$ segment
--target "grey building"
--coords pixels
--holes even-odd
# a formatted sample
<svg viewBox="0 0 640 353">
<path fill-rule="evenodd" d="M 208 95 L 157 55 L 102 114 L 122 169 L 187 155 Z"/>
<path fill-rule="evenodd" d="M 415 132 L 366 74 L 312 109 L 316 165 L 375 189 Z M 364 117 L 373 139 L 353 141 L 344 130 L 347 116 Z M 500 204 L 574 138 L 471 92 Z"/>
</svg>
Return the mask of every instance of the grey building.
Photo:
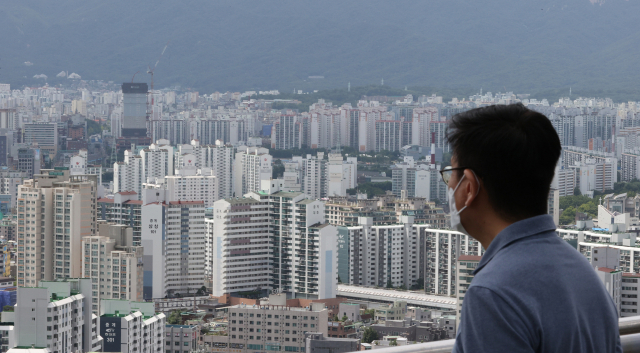
<svg viewBox="0 0 640 353">
<path fill-rule="evenodd" d="M 58 144 L 58 133 L 57 124 L 53 123 L 31 123 L 24 125 L 24 131 L 23 142 L 31 145 L 36 144 L 41 147 L 56 147 Z"/>
<path fill-rule="evenodd" d="M 33 149 L 23 148 L 18 150 L 18 163 L 17 170 L 22 171 L 26 173 L 26 179 L 32 179 L 34 174 L 39 174 L 41 166 L 41 154 L 39 149 Z"/>
<path fill-rule="evenodd" d="M 200 328 L 196 325 L 177 325 L 167 324 L 165 327 L 165 353 L 189 353 L 197 348 L 199 333 Z"/>
<path fill-rule="evenodd" d="M 306 353 L 338 353 L 358 351 L 360 346 L 360 340 L 351 338 L 336 338 L 324 337 L 322 333 L 318 332 L 307 332 L 305 335 L 305 349 Z"/>
<path fill-rule="evenodd" d="M 123 101 L 123 111 L 122 132 L 122 136 L 127 137 L 145 137 L 147 130 L 146 124 L 147 110 L 147 99 L 148 87 L 146 83 L 122 83 Z"/>
</svg>

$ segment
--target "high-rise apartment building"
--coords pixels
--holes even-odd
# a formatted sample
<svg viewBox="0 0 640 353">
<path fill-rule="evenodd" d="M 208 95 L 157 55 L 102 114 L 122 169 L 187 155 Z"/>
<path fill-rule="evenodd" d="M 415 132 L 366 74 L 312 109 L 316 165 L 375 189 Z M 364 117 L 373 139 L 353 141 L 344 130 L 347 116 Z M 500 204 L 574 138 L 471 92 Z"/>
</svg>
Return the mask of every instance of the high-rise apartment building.
<svg viewBox="0 0 640 353">
<path fill-rule="evenodd" d="M 328 158 L 328 162 L 326 165 L 326 170 L 327 176 L 325 177 L 326 183 L 326 192 L 325 196 L 347 196 L 347 189 L 355 188 L 357 185 L 357 157 L 347 157 L 345 161 L 340 153 L 329 153 Z"/>
<path fill-rule="evenodd" d="M 305 194 L 298 192 L 283 192 L 275 185 L 258 193 L 250 193 L 248 198 L 221 200 L 214 203 L 213 250 L 213 295 L 252 290 L 276 290 L 294 298 L 319 299 L 335 297 L 337 282 L 337 266 L 336 227 L 324 223 L 324 202 L 306 198 Z"/>
<path fill-rule="evenodd" d="M 233 146 L 223 144 L 221 140 L 216 140 L 216 145 L 202 145 L 196 140 L 192 140 L 190 145 L 179 145 L 177 150 L 175 160 L 176 169 L 181 169 L 185 164 L 192 163 L 188 160 L 195 160 L 195 165 L 196 169 L 211 168 L 211 174 L 217 178 L 218 188 L 217 193 L 219 198 L 228 198 L 232 196 L 234 183 L 234 175 L 233 173 L 235 150 Z"/>
<path fill-rule="evenodd" d="M 256 290 L 265 292 L 273 288 L 272 277 L 272 271 L 271 218 L 269 214 L 269 203 L 251 198 L 233 198 L 220 200 L 214 203 L 213 216 L 208 236 L 212 239 L 212 294 L 218 296 L 226 293 L 247 292 Z"/>
<path fill-rule="evenodd" d="M 554 178 L 551 185 L 552 188 L 558 190 L 559 196 L 570 196 L 574 195 L 574 191 L 576 186 L 576 169 L 572 168 L 566 168 L 561 166 L 557 166 L 555 170 Z"/>
<path fill-rule="evenodd" d="M 328 223 L 338 226 L 346 227 L 359 226 L 359 217 L 368 217 L 372 218 L 373 225 L 390 225 L 402 223 L 403 216 L 412 216 L 415 224 L 428 224 L 431 228 L 442 229 L 448 227 L 448 217 L 441 208 L 437 208 L 434 202 L 427 201 L 425 198 L 400 198 L 390 194 L 371 199 L 362 199 L 350 197 L 330 197 L 325 204 L 325 212 Z"/>
<path fill-rule="evenodd" d="M 132 228 L 133 234 L 133 245 L 138 247 L 141 243 L 141 226 L 142 228 L 141 217 L 142 201 L 138 199 L 137 194 L 132 191 L 118 192 L 114 194 L 113 198 L 101 198 L 97 200 L 98 218 L 105 221 L 123 225 Z"/>
<path fill-rule="evenodd" d="M 123 103 L 123 115 L 121 133 L 123 137 L 137 137 L 146 136 L 147 129 L 146 125 L 147 111 L 147 101 L 148 87 L 146 83 L 122 83 Z"/>
<path fill-rule="evenodd" d="M 456 269 L 456 289 L 455 294 L 457 297 L 456 322 L 459 323 L 463 303 L 465 294 L 469 287 L 474 276 L 473 272 L 477 267 L 481 259 L 481 256 L 465 255 L 461 255 L 458 259 Z"/>
<path fill-rule="evenodd" d="M 627 152 L 621 154 L 621 181 L 626 182 L 636 179 L 640 179 L 640 155 L 631 152 Z"/>
<path fill-rule="evenodd" d="M 414 226 L 410 217 L 406 217 L 403 223 L 392 225 L 373 225 L 373 219 L 369 217 L 360 217 L 358 226 L 338 227 L 339 249 L 339 273 L 341 281 L 345 283 L 365 286 L 388 287 L 388 286 L 410 288 L 417 284 L 421 276 L 420 259 L 419 226 Z"/>
<path fill-rule="evenodd" d="M 132 228 L 120 225 L 105 223 L 99 223 L 99 235 L 87 236 L 82 239 L 82 246 L 84 253 L 82 260 L 83 277 L 92 279 L 92 304 L 91 309 L 97 316 L 100 312 L 101 299 L 118 299 L 134 301 L 142 301 L 142 277 L 143 273 L 142 262 L 143 249 L 139 246 L 133 246 L 133 235 Z"/>
<path fill-rule="evenodd" d="M 423 263 L 424 265 L 425 292 L 429 294 L 452 296 L 456 296 L 456 271 L 457 259 L 462 255 L 482 256 L 484 250 L 479 242 L 467 235 L 454 231 L 434 229 L 424 229 L 424 251 L 425 259 Z"/>
<path fill-rule="evenodd" d="M 98 333 L 98 318 L 89 310 L 92 297 L 90 279 L 67 279 L 63 281 L 38 281 L 37 286 L 27 287 L 18 287 L 18 300 L 13 312 L 3 312 L 2 318 L 4 322 L 13 322 L 13 328 L 15 339 L 15 351 L 22 351 L 31 348 L 32 351 L 51 352 L 93 352 L 102 350 L 103 339 Z"/>
<path fill-rule="evenodd" d="M 416 163 L 412 157 L 406 156 L 402 162 L 394 164 L 391 168 L 392 174 L 392 193 L 399 198 L 403 195 L 403 189 L 408 197 L 423 197 L 430 201 L 439 200 L 443 202 L 447 200 L 446 195 L 447 185 L 443 182 L 439 172 L 439 165 L 435 165 L 435 161 L 431 163 Z"/>
<path fill-rule="evenodd" d="M 206 240 L 205 211 L 204 203 L 200 201 L 166 201 L 161 199 L 157 201 L 149 200 L 141 208 L 141 219 L 142 231 L 141 244 L 144 248 L 143 259 L 143 299 L 161 298 L 178 294 L 185 294 L 194 293 L 205 284 L 205 244 Z"/>
<path fill-rule="evenodd" d="M 145 182 L 153 178 L 162 178 L 166 176 L 174 175 L 174 150 L 167 140 L 160 140 L 139 152 L 142 164 L 141 168 L 143 173 L 142 177 L 142 181 Z"/>
<path fill-rule="evenodd" d="M 61 172 L 51 171 L 49 175 L 43 175 L 27 181 L 19 187 L 17 212 L 18 222 L 17 236 L 18 240 L 17 262 L 18 286 L 36 286 L 40 280 L 51 280 L 57 278 L 69 278 L 82 277 L 82 253 L 81 241 L 84 236 L 94 235 L 96 230 L 96 176 L 68 176 Z"/>
<path fill-rule="evenodd" d="M 375 151 L 379 152 L 383 150 L 394 151 L 398 151 L 408 142 L 402 138 L 403 129 L 402 128 L 403 123 L 399 120 L 379 120 L 375 122 Z"/>
<path fill-rule="evenodd" d="M 250 192 L 261 191 L 261 184 L 262 180 L 270 180 L 272 176 L 272 158 L 267 148 L 240 146 L 237 150 L 235 158 L 233 173 L 234 177 L 234 191 L 235 197 L 240 197 Z"/>
<path fill-rule="evenodd" d="M 118 162 L 114 163 L 114 193 L 123 192 L 135 192 L 137 196 L 141 194 L 142 184 L 144 182 L 143 177 L 142 160 L 140 156 L 135 154 L 129 150 L 125 150 L 123 162 Z"/>
<path fill-rule="evenodd" d="M 278 120 L 274 122 L 271 132 L 271 148 L 276 149 L 286 149 L 301 148 L 301 124 L 297 115 L 291 114 L 285 114 L 280 116 Z"/>
<path fill-rule="evenodd" d="M 143 184 L 150 180 L 155 181 L 155 178 L 163 178 L 166 176 L 174 175 L 174 156 L 173 147 L 169 145 L 167 140 L 159 140 L 155 144 L 151 144 L 148 148 L 141 150 L 139 156 L 132 151 L 126 150 L 124 154 L 124 161 L 114 163 L 114 192 L 119 192 L 134 191 L 141 201 Z"/>
<path fill-rule="evenodd" d="M 203 201 L 206 207 L 211 207 L 215 201 L 220 200 L 219 193 L 218 181 L 209 167 L 196 170 L 195 166 L 192 164 L 186 165 L 181 169 L 176 170 L 176 175 L 168 176 L 161 178 L 156 178 L 154 182 L 150 182 L 143 184 L 144 189 L 143 193 L 151 192 L 164 193 L 164 200 L 175 201 Z"/>
<path fill-rule="evenodd" d="M 327 175 L 326 168 L 326 161 L 324 158 L 324 152 L 317 152 L 317 156 L 307 155 L 307 158 L 301 159 L 303 180 L 302 178 L 302 190 L 305 194 L 314 199 L 318 199 L 326 195 L 326 179 Z"/>
</svg>

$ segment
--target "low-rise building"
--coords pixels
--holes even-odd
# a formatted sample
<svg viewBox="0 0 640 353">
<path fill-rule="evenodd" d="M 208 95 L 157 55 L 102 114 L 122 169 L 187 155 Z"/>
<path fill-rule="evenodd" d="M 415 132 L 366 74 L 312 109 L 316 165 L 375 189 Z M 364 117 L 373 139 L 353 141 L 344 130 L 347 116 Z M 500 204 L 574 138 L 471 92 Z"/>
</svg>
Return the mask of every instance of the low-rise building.
<svg viewBox="0 0 640 353">
<path fill-rule="evenodd" d="M 196 325 L 177 325 L 167 324 L 165 327 L 165 347 L 164 349 L 166 353 L 189 353 L 195 350 L 197 347 L 200 334 L 200 327 Z"/>
<path fill-rule="evenodd" d="M 353 338 L 345 338 L 325 337 L 322 333 L 314 332 L 307 332 L 305 335 L 305 341 L 306 353 L 341 353 L 358 351 L 360 347 L 360 340 Z"/>
<path fill-rule="evenodd" d="M 103 351 L 112 352 L 131 353 L 135 352 L 146 353 L 161 352 L 165 347 L 165 331 L 166 319 L 164 314 L 155 312 L 154 304 L 150 302 L 133 302 L 124 300 L 104 299 L 100 306 L 100 334 L 104 340 Z"/>
<path fill-rule="evenodd" d="M 328 319 L 328 311 L 322 303 L 311 303 L 309 307 L 299 308 L 286 306 L 286 295 L 282 294 L 270 295 L 268 300 L 263 301 L 258 305 L 239 304 L 228 308 L 228 328 L 227 335 L 208 336 L 207 340 L 213 352 L 232 352 L 245 353 L 257 351 L 272 351 L 301 352 L 305 351 L 305 332 L 319 332 L 327 337 Z"/>
<path fill-rule="evenodd" d="M 375 309 L 375 320 L 380 321 L 385 321 L 404 320 L 405 316 L 407 312 L 407 305 L 406 301 L 397 301 L 392 304 L 381 306 Z"/>
</svg>

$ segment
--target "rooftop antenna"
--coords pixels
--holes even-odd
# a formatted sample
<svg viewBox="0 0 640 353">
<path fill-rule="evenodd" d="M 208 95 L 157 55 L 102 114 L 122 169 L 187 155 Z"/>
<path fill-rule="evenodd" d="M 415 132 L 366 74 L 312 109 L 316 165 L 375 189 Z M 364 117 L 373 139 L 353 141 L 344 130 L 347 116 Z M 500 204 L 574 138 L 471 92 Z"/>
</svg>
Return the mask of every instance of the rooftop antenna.
<svg viewBox="0 0 640 353">
<path fill-rule="evenodd" d="M 136 74 L 140 72 L 138 71 L 135 73 L 134 74 L 132 77 L 131 83 L 135 82 L 134 81 L 134 79 Z"/>
</svg>

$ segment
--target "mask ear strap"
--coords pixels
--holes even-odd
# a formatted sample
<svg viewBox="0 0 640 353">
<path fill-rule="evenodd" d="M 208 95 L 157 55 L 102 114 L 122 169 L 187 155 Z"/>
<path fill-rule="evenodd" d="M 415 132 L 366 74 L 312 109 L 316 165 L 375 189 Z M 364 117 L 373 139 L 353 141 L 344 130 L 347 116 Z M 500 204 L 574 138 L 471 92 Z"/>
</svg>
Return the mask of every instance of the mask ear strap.
<svg viewBox="0 0 640 353">
<path fill-rule="evenodd" d="M 475 197 L 477 197 L 479 193 L 480 188 L 480 184 L 479 179 L 474 171 L 472 169 L 472 173 L 473 173 L 476 180 L 478 184 L 478 187 Z"/>
<path fill-rule="evenodd" d="M 476 198 L 479 193 L 480 185 L 479 179 L 473 170 L 472 171 L 472 172 L 478 184 L 478 188 L 475 196 Z M 465 176 L 464 174 L 463 176 L 460 180 L 454 191 L 454 195 L 456 190 L 457 190 Z M 456 212 L 459 214 L 460 214 L 463 210 L 467 208 L 467 205 L 465 205 L 465 206 Z"/>
</svg>

